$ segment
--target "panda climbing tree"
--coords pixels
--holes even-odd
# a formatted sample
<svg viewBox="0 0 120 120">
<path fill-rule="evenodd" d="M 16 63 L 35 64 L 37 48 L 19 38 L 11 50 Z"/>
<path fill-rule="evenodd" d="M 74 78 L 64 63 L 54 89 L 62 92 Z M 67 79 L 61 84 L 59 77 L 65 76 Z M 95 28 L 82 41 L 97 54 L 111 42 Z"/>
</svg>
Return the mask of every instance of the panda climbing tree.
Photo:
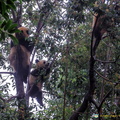
<svg viewBox="0 0 120 120">
<path fill-rule="evenodd" d="M 28 81 L 29 87 L 30 85 L 29 90 L 29 94 L 32 98 L 36 97 L 38 103 L 42 106 L 43 106 L 42 95 L 42 90 L 43 82 L 45 82 L 45 80 L 49 78 L 50 70 L 50 63 L 48 63 L 48 62 L 44 60 L 39 60 L 41 61 L 37 60 L 36 61 L 36 67 L 30 74 Z"/>
<path fill-rule="evenodd" d="M 15 36 L 18 40 L 18 45 L 14 45 L 13 41 L 11 41 L 11 48 L 9 57 L 10 65 L 12 66 L 15 73 L 15 74 L 18 73 L 22 76 L 22 81 L 26 83 L 27 83 L 27 79 L 29 72 L 30 60 L 30 56 L 32 52 L 34 45 L 31 41 L 27 40 L 27 39 L 29 36 L 28 28 L 24 27 L 19 27 L 21 28 L 17 28 L 21 31 L 20 33 L 16 33 Z"/>
<path fill-rule="evenodd" d="M 22 118 L 22 113 L 26 111 L 24 111 L 25 109 L 24 104 L 21 104 L 22 99 L 26 100 L 25 95 L 26 97 L 26 95 L 23 82 L 24 83 L 27 84 L 27 83 L 29 84 L 31 77 L 34 78 L 34 83 L 30 83 L 29 90 L 30 96 L 32 97 L 36 97 L 38 102 L 41 105 L 43 105 L 42 100 L 42 85 L 45 79 L 47 79 L 43 77 L 49 74 L 48 69 L 46 69 L 46 65 L 41 67 L 42 63 L 41 59 L 37 64 L 39 63 L 39 67 L 41 70 L 39 71 L 39 75 L 36 77 L 35 73 L 38 68 L 37 68 L 31 72 L 32 65 L 34 57 L 34 56 L 36 52 L 35 47 L 38 45 L 36 45 L 40 39 L 40 32 L 44 25 L 46 20 L 52 9 L 47 6 L 54 4 L 54 2 L 48 1 L 43 2 L 43 4 L 41 7 L 42 9 L 38 8 L 42 11 L 41 12 L 37 14 L 40 14 L 35 24 L 29 23 L 30 21 L 28 20 L 24 21 L 26 16 L 22 16 L 23 10 L 27 9 L 29 5 L 28 4 L 27 8 L 23 9 L 22 5 L 24 6 L 26 4 L 26 1 L 25 0 L 22 2 L 16 2 L 14 7 L 16 7 L 16 11 L 12 9 L 10 15 L 11 23 L 16 23 L 17 29 L 21 32 L 15 33 L 14 37 L 16 37 L 18 41 L 18 44 L 15 44 L 15 40 L 11 38 L 10 48 L 9 57 L 7 57 L 10 63 L 10 65 L 12 68 L 13 73 L 12 73 L 14 76 L 17 94 L 16 96 L 18 101 L 17 100 L 18 106 L 18 111 L 23 111 L 19 114 L 20 118 L 20 120 L 24 118 L 23 116 Z M 34 37 L 31 42 L 29 38 L 29 29 L 25 27 L 24 27 L 20 25 L 30 26 L 28 27 L 32 26 L 32 29 L 30 30 L 34 29 L 33 34 L 31 34 L 35 36 Z M 44 70 L 48 72 L 45 74 L 41 74 L 42 71 L 44 71 Z M 36 82 L 38 78 L 40 78 L 40 82 L 38 79 L 38 83 L 37 85 Z M 34 86 L 36 86 L 37 90 L 33 90 Z M 40 4 L 39 2 L 36 2 L 37 5 Z M 39 85 L 38 84 L 41 85 L 41 88 L 37 86 Z M 13 35 L 13 31 L 12 30 L 11 34 Z M 20 107 L 23 105 L 23 108 Z M 36 41 L 33 43 L 32 41 Z M 40 61 L 41 61 L 41 65 L 40 65 Z M 6 0 L 5 3 L 7 4 Z M 6 9 L 8 7 L 7 5 Z M 12 28 L 14 26 L 13 24 Z M 9 25 L 8 27 L 6 28 L 10 27 Z M 27 79 L 30 78 L 30 80 Z M 33 93 L 34 91 L 35 93 L 35 94 Z M 38 94 L 39 92 L 40 94 L 40 95 Z M 24 3 L 25 3 L 25 4 L 21 4 Z M 2 10 L 4 10 L 3 8 Z M 6 24 L 8 25 L 10 24 Z M 49 4 L 50 3 L 52 4 Z M 27 11 L 26 12 L 27 14 Z M 44 13 L 46 14 L 43 14 Z"/>
<path fill-rule="evenodd" d="M 24 27 L 19 27 L 21 28 L 17 28 L 22 32 L 15 34 L 15 36 L 18 40 L 18 45 L 14 45 L 13 41 L 11 41 L 11 48 L 9 58 L 10 64 L 12 67 L 14 71 L 15 77 L 18 73 L 20 78 L 19 80 L 25 83 L 27 83 L 27 79 L 29 75 L 28 83 L 29 87 L 29 95 L 34 98 L 35 96 L 37 99 L 38 103 L 42 106 L 43 106 L 42 97 L 42 85 L 45 80 L 49 74 L 50 72 L 49 63 L 47 61 L 43 60 L 36 60 L 36 69 L 35 69 L 31 72 L 29 77 L 30 63 L 30 56 L 32 52 L 34 45 L 32 42 L 27 40 L 27 39 L 29 36 L 29 32 L 28 28 Z M 19 89 L 17 92 L 19 93 Z M 44 70 L 44 74 L 43 72 Z M 20 97 L 19 95 L 18 97 Z"/>
</svg>

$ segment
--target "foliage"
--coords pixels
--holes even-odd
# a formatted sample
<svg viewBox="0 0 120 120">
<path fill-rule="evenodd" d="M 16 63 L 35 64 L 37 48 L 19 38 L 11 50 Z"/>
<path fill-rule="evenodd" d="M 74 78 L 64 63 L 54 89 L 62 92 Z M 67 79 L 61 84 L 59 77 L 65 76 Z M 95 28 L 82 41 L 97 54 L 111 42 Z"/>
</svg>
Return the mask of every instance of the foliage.
<svg viewBox="0 0 120 120">
<path fill-rule="evenodd" d="M 6 36 L 6 35 L 10 37 L 10 38 L 14 40 L 15 43 L 17 40 L 12 34 L 16 32 L 18 32 L 18 30 L 16 30 L 16 26 L 18 25 L 14 24 L 13 25 L 13 21 L 9 19 L 9 14 L 11 9 L 14 10 L 16 9 L 15 3 L 13 3 L 17 0 L 3 0 L 5 1 L 0 1 L 0 18 L 1 16 L 0 21 L 0 41 L 5 40 Z"/>
<path fill-rule="evenodd" d="M 34 63 L 35 59 L 47 59 L 51 62 L 56 54 L 57 55 L 52 68 L 49 80 L 44 83 L 43 90 L 44 99 L 43 100 L 45 107 L 41 108 L 36 102 L 35 99 L 30 100 L 30 108 L 27 108 L 27 116 L 29 120 L 39 119 L 46 120 L 60 120 L 58 119 L 68 120 L 70 117 L 73 111 L 77 110 L 81 105 L 86 94 L 89 88 L 89 68 L 91 33 L 92 29 L 91 26 L 93 14 L 94 13 L 93 8 L 95 0 L 90 0 L 86 1 L 80 0 L 71 0 L 67 1 L 59 0 L 55 0 L 55 3 L 51 0 L 47 1 L 43 0 L 39 1 L 40 0 L 23 0 L 22 4 L 23 10 L 22 17 L 23 25 L 30 28 L 31 32 L 30 40 L 37 41 L 35 47 L 36 53 L 33 62 Z M 115 27 L 111 31 L 113 35 L 105 38 L 100 43 L 96 52 L 96 61 L 94 69 L 95 70 L 96 88 L 94 95 L 94 98 L 97 103 L 100 103 L 101 101 L 111 88 L 113 88 L 113 91 L 105 101 L 102 107 L 102 115 L 111 115 L 113 114 L 118 115 L 118 111 L 120 110 L 120 107 L 116 105 L 115 101 L 120 89 L 120 85 L 114 86 L 120 79 L 120 64 L 119 60 L 120 56 L 120 46 L 119 31 L 120 33 L 118 16 L 114 16 L 115 11 L 108 10 L 107 5 L 100 4 L 99 8 L 110 16 L 115 17 L 116 23 Z M 0 24 L 0 39 L 5 41 L 1 41 L 0 47 L 0 67 L 1 71 L 13 71 L 8 64 L 7 56 L 9 55 L 9 47 L 8 38 L 6 35 L 12 38 L 16 43 L 16 41 L 11 34 L 17 32 L 16 28 L 16 24 L 12 24 L 12 13 L 10 13 L 10 8 L 14 9 L 16 13 L 19 6 L 15 2 L 15 0 L 10 0 L 10 4 L 6 1 L 1 2 L 5 7 L 0 9 L 2 18 Z M 17 100 L 13 99 L 12 101 L 6 102 L 0 99 L 0 115 L 3 120 L 12 119 L 13 117 L 17 120 Z M 8 89 L 10 85 L 8 84 L 10 83 L 12 87 L 9 89 L 15 89 L 14 77 L 10 75 L 5 74 L 5 78 L 0 73 L 0 79 L 2 83 L 7 82 L 4 87 L 3 83 L 0 87 L 0 97 L 6 100 L 11 97 L 12 92 Z M 90 102 L 88 108 L 85 113 L 81 114 L 79 117 L 80 120 L 85 119 L 95 119 L 93 115 L 98 113 L 96 107 L 92 104 Z M 41 30 L 37 37 L 36 29 L 38 25 L 40 19 L 42 25 Z M 10 20 L 8 20 L 8 16 L 10 16 Z M 111 118 L 107 117 L 106 120 Z M 4 12 L 2 12 L 4 8 Z"/>
</svg>

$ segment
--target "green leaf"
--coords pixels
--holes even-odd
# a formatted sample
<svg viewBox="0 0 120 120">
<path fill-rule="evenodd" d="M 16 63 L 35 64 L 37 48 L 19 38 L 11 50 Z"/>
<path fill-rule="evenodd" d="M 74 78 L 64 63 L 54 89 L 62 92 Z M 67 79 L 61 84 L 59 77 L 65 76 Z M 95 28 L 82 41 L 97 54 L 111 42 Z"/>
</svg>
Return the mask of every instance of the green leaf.
<svg viewBox="0 0 120 120">
<path fill-rule="evenodd" d="M 11 4 L 7 5 L 12 9 L 16 10 L 14 9 L 16 9 L 15 5 Z"/>
<path fill-rule="evenodd" d="M 0 41 L 1 43 L 2 39 L 0 36 Z"/>
<path fill-rule="evenodd" d="M 1 34 L 1 37 L 4 41 L 5 39 L 5 33 L 3 31 Z"/>
<path fill-rule="evenodd" d="M 19 43 L 17 38 L 10 34 L 8 36 L 12 39 L 15 45 L 17 45 Z"/>
<path fill-rule="evenodd" d="M 10 26 L 12 22 L 11 20 L 8 20 L 5 26 L 4 30 L 7 30 Z"/>
<path fill-rule="evenodd" d="M 1 25 L 0 27 L 3 28 L 6 24 L 6 20 L 4 20 Z"/>
<path fill-rule="evenodd" d="M 22 0 L 18 0 L 20 1 L 20 4 L 22 4 Z"/>
<path fill-rule="evenodd" d="M 11 8 L 15 10 L 16 8 L 13 1 L 11 0 L 7 0 L 8 7 L 9 5 L 10 7 Z"/>
<path fill-rule="evenodd" d="M 6 6 L 7 9 L 11 9 L 11 7 L 8 3 Z"/>
<path fill-rule="evenodd" d="M 4 2 L 2 2 L 1 6 L 2 10 L 2 14 L 3 16 L 6 10 L 6 6 Z"/>
<path fill-rule="evenodd" d="M 6 11 L 3 16 L 6 20 L 7 18 L 8 20 L 9 16 Z"/>
<path fill-rule="evenodd" d="M 17 26 L 17 24 L 13 24 L 9 27 L 8 32 L 9 32 L 16 28 Z"/>
<path fill-rule="evenodd" d="M 1 24 L 4 22 L 0 21 L 0 27 L 1 25 Z"/>
<path fill-rule="evenodd" d="M 18 30 L 15 29 L 11 29 L 13 30 L 9 30 L 9 33 L 14 33 Z"/>
</svg>

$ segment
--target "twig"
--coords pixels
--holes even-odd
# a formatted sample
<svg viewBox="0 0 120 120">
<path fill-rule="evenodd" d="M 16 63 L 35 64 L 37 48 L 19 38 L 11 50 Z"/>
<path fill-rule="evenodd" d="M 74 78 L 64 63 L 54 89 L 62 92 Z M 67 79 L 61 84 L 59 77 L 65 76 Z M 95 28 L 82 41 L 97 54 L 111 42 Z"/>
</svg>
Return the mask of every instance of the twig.
<svg viewBox="0 0 120 120">
<path fill-rule="evenodd" d="M 17 96 L 13 96 L 11 97 L 7 100 L 3 98 L 0 96 L 0 99 L 4 102 L 8 102 L 15 98 L 17 98 Z"/>
<path fill-rule="evenodd" d="M 17 20 L 16 21 L 18 22 L 18 26 L 20 26 L 22 22 L 22 5 L 21 3 L 17 13 Z"/>
<path fill-rule="evenodd" d="M 119 59 L 120 55 L 115 59 L 117 60 L 113 61 L 104 61 L 97 59 L 94 57 L 95 60 L 100 62 L 103 63 L 114 63 Z"/>
<path fill-rule="evenodd" d="M 98 110 L 99 106 L 98 105 L 94 99 L 91 99 L 91 101 L 96 107 Z"/>
<path fill-rule="evenodd" d="M 6 101 L 8 102 L 12 100 L 13 99 L 17 98 L 19 96 L 13 96 L 11 97 L 7 100 Z"/>
<path fill-rule="evenodd" d="M 103 104 L 106 99 L 110 94 L 113 90 L 113 88 L 109 91 L 108 92 L 102 100 L 99 106 L 98 111 L 99 112 Z M 119 83 L 118 81 L 114 86 L 114 87 L 118 85 Z"/>
<path fill-rule="evenodd" d="M 115 63 L 117 61 L 103 61 L 95 58 L 96 61 L 103 63 Z"/>
<path fill-rule="evenodd" d="M 14 10 L 13 9 L 11 11 L 13 16 L 13 20 L 15 23 L 16 19 L 16 15 Z"/>
<path fill-rule="evenodd" d="M 0 96 L 0 98 L 3 102 L 7 101 L 5 99 Z"/>
<path fill-rule="evenodd" d="M 104 102 L 108 96 L 109 96 L 113 89 L 111 89 L 105 96 L 102 100 L 98 108 L 98 112 L 100 112 L 100 110 Z"/>
<path fill-rule="evenodd" d="M 58 52 L 54 57 L 52 61 L 49 66 L 50 69 L 53 65 L 57 56 L 58 56 Z"/>
<path fill-rule="evenodd" d="M 7 74 L 14 75 L 14 73 L 10 72 L 0 72 L 0 74 Z"/>
<path fill-rule="evenodd" d="M 38 1 L 39 0 L 36 0 L 37 4 L 39 8 L 40 11 L 41 7 Z"/>
<path fill-rule="evenodd" d="M 105 77 L 95 70 L 94 70 L 99 76 L 106 80 L 110 82 L 113 82 L 111 81 L 107 78 Z"/>
</svg>

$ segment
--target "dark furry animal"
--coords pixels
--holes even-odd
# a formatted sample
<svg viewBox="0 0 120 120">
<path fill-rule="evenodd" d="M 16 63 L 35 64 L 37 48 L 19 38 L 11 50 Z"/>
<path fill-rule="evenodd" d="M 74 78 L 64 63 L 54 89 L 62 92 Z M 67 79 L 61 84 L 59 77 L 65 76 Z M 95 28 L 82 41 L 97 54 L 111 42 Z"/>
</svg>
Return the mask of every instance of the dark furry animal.
<svg viewBox="0 0 120 120">
<path fill-rule="evenodd" d="M 49 64 L 49 63 L 44 60 L 39 60 L 41 61 L 36 61 L 36 67 L 37 65 L 36 69 L 35 69 L 30 73 L 29 82 L 30 89 L 29 94 L 32 98 L 36 97 L 38 103 L 42 106 L 43 106 L 43 104 L 42 97 L 43 99 L 42 94 L 42 90 L 43 82 L 45 82 L 45 80 L 49 78 L 50 71 Z"/>
<path fill-rule="evenodd" d="M 35 44 L 31 43 L 32 42 L 27 40 L 27 39 L 29 36 L 28 32 L 28 28 L 24 27 L 19 27 L 21 28 L 17 28 L 21 31 L 20 33 L 16 33 L 15 36 L 18 40 L 19 44 L 18 45 L 14 45 L 13 41 L 11 41 L 11 46 L 9 58 L 10 64 L 12 66 L 15 73 L 15 74 L 17 73 L 22 76 L 21 78 L 23 82 L 27 83 L 27 79 L 29 72 L 30 60 L 30 56 L 32 52 L 34 45 Z"/>
</svg>

